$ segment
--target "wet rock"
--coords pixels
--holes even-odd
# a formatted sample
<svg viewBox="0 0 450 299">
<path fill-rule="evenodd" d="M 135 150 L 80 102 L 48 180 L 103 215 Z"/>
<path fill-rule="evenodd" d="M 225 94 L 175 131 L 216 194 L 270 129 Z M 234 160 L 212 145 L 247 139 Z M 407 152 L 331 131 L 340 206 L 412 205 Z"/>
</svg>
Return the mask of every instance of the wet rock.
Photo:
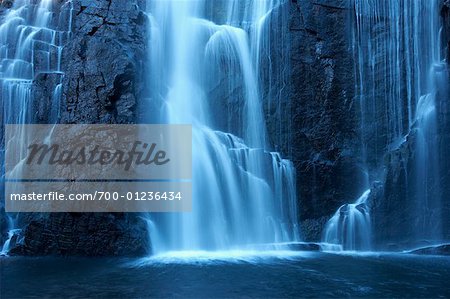
<svg viewBox="0 0 450 299">
<path fill-rule="evenodd" d="M 438 96 L 440 100 L 438 105 L 439 115 L 439 121 L 441 125 L 439 140 L 440 140 L 441 178 L 441 185 L 443 186 L 442 197 L 445 201 L 443 205 L 442 217 L 444 221 L 443 226 L 443 231 L 444 239 L 449 240 L 450 238 L 450 161 L 448 154 L 450 151 L 450 71 L 449 63 L 450 59 L 450 0 L 442 0 L 441 13 L 443 27 L 441 37 L 442 43 L 441 48 L 446 58 L 445 62 L 448 82 L 447 86 L 447 90 L 440 90 Z"/>
<path fill-rule="evenodd" d="M 320 251 L 321 249 L 320 245 L 315 243 L 302 243 L 298 242 L 300 243 L 289 243 L 288 246 L 289 249 L 295 251 Z"/>
<path fill-rule="evenodd" d="M 399 148 L 387 154 L 385 158 L 385 164 L 387 169 L 385 179 L 377 189 L 382 189 L 376 194 L 371 194 L 369 200 L 371 208 L 372 225 L 377 229 L 373 230 L 375 242 L 379 246 L 389 246 L 391 250 L 394 243 L 399 243 L 406 244 L 412 241 L 412 231 L 414 228 L 409 215 L 412 215 L 411 206 L 407 203 L 411 200 L 407 187 L 409 179 L 407 169 L 409 168 L 414 149 L 414 136 L 410 135 L 407 141 L 402 144 Z"/>
<path fill-rule="evenodd" d="M 429 194 L 435 194 L 427 204 L 417 191 L 417 175 L 421 170 L 417 164 L 418 154 L 416 148 L 417 137 L 418 131 L 413 129 L 402 144 L 396 149 L 385 154 L 385 173 L 384 181 L 378 183 L 372 188 L 373 192 L 368 200 L 370 207 L 374 238 L 377 249 L 397 250 L 416 246 L 420 243 L 428 244 L 433 240 L 447 239 L 446 208 L 448 204 L 448 198 L 442 196 L 443 193 L 430 193 L 439 190 L 439 181 L 428 179 L 427 186 Z M 441 152 L 443 156 L 441 161 L 445 161 L 445 154 Z M 440 201 L 435 201 L 436 196 L 440 196 Z M 444 181 L 445 175 L 440 180 Z"/>
<path fill-rule="evenodd" d="M 331 217 L 337 209 L 350 198 L 356 199 L 362 192 L 363 180 L 360 157 L 358 132 L 359 122 L 354 87 L 353 55 L 348 32 L 351 32 L 350 11 L 349 1 L 333 1 L 291 1 L 289 30 L 290 38 L 290 56 L 291 74 L 290 99 L 292 103 L 292 123 L 284 125 L 292 132 L 291 156 L 297 170 L 297 187 L 301 204 L 300 217 L 303 223 L 305 237 L 317 240 L 323 221 L 312 221 L 326 217 Z"/>
<path fill-rule="evenodd" d="M 320 242 L 322 238 L 323 231 L 325 227 L 327 222 L 331 216 L 329 217 L 325 216 L 315 219 L 311 219 L 311 218 L 301 221 L 301 230 L 303 239 L 306 240 L 313 242 Z"/>
<path fill-rule="evenodd" d="M 136 119 L 136 101 L 144 94 L 144 81 L 143 72 L 147 57 L 147 43 L 146 34 L 147 18 L 144 14 L 145 8 L 143 1 L 136 0 L 132 1 L 92 1 L 76 0 L 74 6 L 73 35 L 64 52 L 63 66 L 66 71 L 66 78 L 63 89 L 62 122 L 67 123 L 134 123 Z"/>
<path fill-rule="evenodd" d="M 53 123 L 57 121 L 58 110 L 60 103 L 60 97 L 55 96 L 55 87 L 62 82 L 63 77 L 63 73 L 38 73 L 35 78 L 34 83 L 32 86 L 32 97 L 39 100 L 33 101 L 33 107 L 32 109 L 34 112 L 35 123 L 46 124 Z"/>
<path fill-rule="evenodd" d="M 4 207 L 0 207 L 0 248 L 2 247 L 8 236 L 8 229 L 7 216 L 6 216 Z"/>
<path fill-rule="evenodd" d="M 440 12 L 442 20 L 443 25 L 442 29 L 443 31 L 441 36 L 442 38 L 441 45 L 444 55 L 447 59 L 448 62 L 450 58 L 450 1 L 448 0 L 441 0 L 441 5 Z"/>
<path fill-rule="evenodd" d="M 33 104 L 34 121 L 38 123 L 48 123 L 56 105 L 52 100 L 52 94 L 56 85 L 62 82 L 62 101 L 56 109 L 60 123 L 135 123 L 137 116 L 136 110 L 137 100 L 144 92 L 144 80 L 141 72 L 147 57 L 145 2 L 140 0 L 125 1 L 117 0 L 100 1 L 84 0 L 73 0 L 73 10 L 62 0 L 60 4 L 65 8 L 60 11 L 63 21 L 58 27 L 67 28 L 72 25 L 71 34 L 57 36 L 63 38 L 64 46 L 61 68 L 65 73 L 39 72 L 33 83 L 32 92 L 36 100 Z M 150 249 L 150 242 L 145 221 L 138 214 L 108 213 L 93 213 L 87 214 L 77 213 L 25 214 L 21 213 L 18 226 L 22 229 L 23 239 L 10 250 L 10 255 L 28 255 L 32 256 L 49 255 L 104 256 L 140 256 L 148 254 Z M 73 19 L 70 24 L 68 12 L 72 12 Z M 4 234 L 2 226 L 2 239 Z"/>
<path fill-rule="evenodd" d="M 0 7 L 4 9 L 7 9 L 12 8 L 13 4 L 14 6 L 14 1 L 12 0 L 1 0 L 0 3 Z"/>
<path fill-rule="evenodd" d="M 75 256 L 142 256 L 149 254 L 150 242 L 147 231 L 145 220 L 133 214 L 118 213 L 112 214 L 100 214 L 64 213 L 62 214 L 33 214 L 25 221 L 28 223 L 23 230 L 23 240 L 9 251 L 9 255 L 25 255 L 36 256 L 52 255 Z"/>
<path fill-rule="evenodd" d="M 444 245 L 432 246 L 426 247 L 410 251 L 408 252 L 413 254 L 430 255 L 443 255 L 450 256 L 450 244 L 442 244 Z"/>
</svg>

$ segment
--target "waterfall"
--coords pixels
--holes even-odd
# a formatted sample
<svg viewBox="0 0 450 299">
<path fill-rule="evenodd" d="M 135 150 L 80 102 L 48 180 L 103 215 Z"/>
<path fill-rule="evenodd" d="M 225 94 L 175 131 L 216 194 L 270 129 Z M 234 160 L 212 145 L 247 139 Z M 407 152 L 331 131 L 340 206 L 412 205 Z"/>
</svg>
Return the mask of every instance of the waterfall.
<svg viewBox="0 0 450 299">
<path fill-rule="evenodd" d="M 14 215 L 7 215 L 7 225 L 8 233 L 6 241 L 4 243 L 0 252 L 0 256 L 3 255 L 7 255 L 9 251 L 14 245 L 14 244 L 18 242 L 20 240 L 17 240 L 19 234 L 21 230 L 14 227 L 16 227 L 17 219 L 17 215 L 13 216 Z"/>
<path fill-rule="evenodd" d="M 48 122 L 54 123 L 58 121 L 62 82 L 64 74 L 61 69 L 61 62 L 63 45 L 70 36 L 72 17 L 72 1 L 61 4 L 57 4 L 52 0 L 35 1 L 31 0 L 16 0 L 11 8 L 6 11 L 4 16 L 1 16 L 0 35 L 0 72 L 1 138 L 1 164 L 4 161 L 4 143 L 3 136 L 5 124 L 14 124 L 33 123 L 37 105 L 46 100 L 42 98 L 34 98 L 37 87 L 36 80 L 42 79 L 48 88 L 54 90 L 49 97 L 48 109 L 49 113 Z M 6 254 L 9 249 L 12 238 L 21 231 L 17 227 L 17 216 L 7 215 L 9 231 L 7 241 L 3 246 L 2 253 Z M 1 185 L 4 185 L 4 166 L 1 165 L 2 173 Z M 22 132 L 16 132 L 23 141 L 27 138 Z M 53 76 L 55 84 L 48 78 Z"/>
<path fill-rule="evenodd" d="M 366 162 L 369 168 L 375 168 L 379 166 L 386 149 L 394 149 L 402 143 L 416 120 L 416 108 L 421 96 L 433 92 L 429 82 L 430 71 L 435 63 L 440 63 L 439 23 L 438 0 L 406 0 L 402 1 L 360 0 L 354 0 L 355 20 L 355 28 L 353 32 L 353 43 L 356 65 L 356 83 L 355 87 L 361 109 L 361 131 Z"/>
<path fill-rule="evenodd" d="M 280 7 L 285 1 L 174 1 L 148 1 L 148 14 L 150 22 L 150 82 L 151 96 L 148 104 L 149 120 L 172 124 L 183 123 L 193 124 L 193 197 L 192 212 L 176 214 L 153 214 L 148 221 L 152 239 L 153 253 L 174 250 L 225 250 L 267 243 L 299 241 L 296 191 L 295 186 L 295 171 L 292 163 L 271 150 L 267 135 L 262 89 L 266 83 L 261 74 L 262 53 L 267 53 L 267 37 L 270 29 L 266 25 L 273 10 Z"/>
<path fill-rule="evenodd" d="M 408 136 L 415 136 L 415 165 L 409 171 L 416 174 L 409 184 L 414 186 L 405 210 L 412 210 L 410 217 L 414 221 L 411 225 L 417 240 L 424 239 L 435 240 L 440 238 L 440 199 L 436 104 L 439 91 L 447 83 L 441 77 L 446 73 L 440 58 L 439 21 L 438 0 L 406 0 L 402 1 L 366 0 L 353 0 L 355 26 L 353 32 L 353 45 L 355 61 L 355 88 L 360 109 L 362 157 L 369 174 L 369 181 L 380 179 L 383 175 L 383 158 L 386 152 L 398 149 Z M 370 249 L 370 229 L 370 212 L 367 205 L 360 200 L 368 195 L 367 191 L 355 204 L 342 206 L 328 223 L 324 232 L 324 242 L 339 243 L 345 250 Z"/>
<path fill-rule="evenodd" d="M 334 215 L 328 222 L 325 228 L 323 240 L 324 242 L 323 248 L 334 250 L 348 250 L 352 251 L 357 250 L 371 250 L 371 224 L 369 211 L 366 202 L 370 194 L 370 190 L 366 190 L 362 195 L 354 204 L 346 204 L 340 207 Z"/>
</svg>

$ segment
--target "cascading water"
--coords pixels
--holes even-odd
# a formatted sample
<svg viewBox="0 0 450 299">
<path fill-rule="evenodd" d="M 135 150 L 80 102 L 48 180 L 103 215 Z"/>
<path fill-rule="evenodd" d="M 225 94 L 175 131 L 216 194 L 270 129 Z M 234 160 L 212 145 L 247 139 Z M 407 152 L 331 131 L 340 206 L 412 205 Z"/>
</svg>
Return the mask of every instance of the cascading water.
<svg viewBox="0 0 450 299">
<path fill-rule="evenodd" d="M 369 211 L 366 202 L 370 194 L 370 190 L 366 190 L 363 194 L 354 204 L 346 204 L 340 207 L 333 217 L 328 222 L 325 229 L 325 233 L 323 239 L 324 243 L 323 248 L 333 250 L 347 250 L 351 251 L 358 250 L 370 250 L 371 246 L 371 224 Z"/>
<path fill-rule="evenodd" d="M 150 56 L 151 106 L 162 106 L 152 114 L 159 116 L 159 121 L 169 123 L 188 123 L 193 125 L 193 207 L 191 213 L 152 215 L 149 224 L 154 252 L 173 250 L 223 250 L 266 243 L 290 242 L 299 240 L 294 168 L 291 162 L 281 158 L 279 154 L 269 151 L 267 139 L 261 92 L 262 79 L 259 74 L 261 55 L 267 42 L 264 36 L 268 33 L 265 24 L 273 10 L 285 1 L 226 1 L 222 2 L 194 1 L 169 1 L 149 1 L 150 37 Z"/>
<path fill-rule="evenodd" d="M 356 64 L 356 76 L 357 80 L 356 89 L 361 109 L 361 128 L 366 162 L 369 168 L 377 168 L 380 164 L 386 149 L 396 149 L 409 132 L 416 119 L 416 108 L 421 96 L 433 92 L 430 83 L 430 72 L 435 64 L 440 63 L 439 24 L 438 0 L 416 0 L 394 1 L 368 0 L 354 0 L 356 28 L 353 33 L 353 39 Z"/>
<path fill-rule="evenodd" d="M 415 148 L 416 154 L 414 192 L 416 196 L 416 201 L 414 204 L 414 239 L 418 241 L 424 241 L 436 243 L 442 241 L 442 207 L 440 181 L 440 174 L 438 144 L 438 122 L 436 105 L 439 100 L 438 93 L 446 88 L 446 79 L 442 80 L 442 76 L 446 77 L 446 68 L 440 62 L 433 65 L 429 71 L 428 86 L 426 90 L 430 92 L 420 96 L 417 106 L 415 116 L 415 122 L 413 130 L 415 131 Z"/>
<path fill-rule="evenodd" d="M 64 74 L 61 69 L 61 61 L 63 45 L 70 35 L 72 15 L 72 1 L 62 4 L 57 4 L 52 0 L 33 1 L 29 0 L 16 0 L 11 8 L 1 17 L 0 34 L 0 61 L 1 129 L 1 164 L 4 160 L 4 143 L 3 136 L 5 124 L 12 124 L 33 123 L 34 113 L 30 113 L 36 105 L 34 101 L 44 101 L 44 99 L 34 99 L 34 84 L 36 79 L 40 77 L 47 79 L 51 76 L 55 77 L 55 85 L 47 87 L 54 90 L 50 98 L 50 115 L 46 121 L 57 123 L 59 112 L 59 104 L 61 100 L 61 87 Z M 9 232 L 1 254 L 6 254 L 9 249 L 12 238 L 18 233 L 16 216 L 7 215 Z M 20 139 L 28 138 L 21 132 L 17 132 Z M 4 184 L 4 166 L 2 164 L 2 184 Z"/>
<path fill-rule="evenodd" d="M 410 133 L 415 135 L 416 166 L 411 171 L 415 172 L 413 197 L 409 200 L 414 215 L 409 215 L 415 222 L 410 224 L 414 229 L 415 239 L 438 240 L 440 233 L 440 198 L 437 135 L 437 120 L 435 108 L 438 92 L 446 83 L 441 78 L 445 73 L 440 57 L 438 0 L 415 0 L 395 1 L 373 0 L 354 0 L 355 26 L 353 33 L 353 43 L 356 65 L 356 90 L 361 110 L 362 153 L 369 175 L 370 182 L 381 178 L 384 153 L 397 149 L 407 138 Z M 324 234 L 324 242 L 338 243 L 345 249 L 370 249 L 370 236 L 362 235 L 363 230 L 370 235 L 370 218 L 369 211 L 360 198 L 355 205 L 344 205 L 327 224 Z M 351 214 L 360 219 L 353 222 Z M 366 244 L 361 246 L 354 244 Z"/>
<path fill-rule="evenodd" d="M 14 215 L 7 215 L 7 225 L 8 233 L 6 241 L 4 243 L 0 252 L 0 255 L 7 255 L 10 249 L 10 248 L 15 245 L 13 244 L 19 241 L 18 238 L 20 231 L 20 229 L 16 229 L 17 217 L 17 215 L 13 216 Z"/>
</svg>

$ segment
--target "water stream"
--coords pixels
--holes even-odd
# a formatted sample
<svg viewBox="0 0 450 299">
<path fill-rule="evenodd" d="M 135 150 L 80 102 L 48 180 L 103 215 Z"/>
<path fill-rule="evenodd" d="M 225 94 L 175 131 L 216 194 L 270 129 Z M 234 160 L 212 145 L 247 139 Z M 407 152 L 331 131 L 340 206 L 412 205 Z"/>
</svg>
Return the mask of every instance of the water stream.
<svg viewBox="0 0 450 299">
<path fill-rule="evenodd" d="M 369 174 L 369 181 L 380 180 L 383 175 L 383 158 L 387 151 L 398 149 L 407 139 L 408 135 L 415 137 L 415 166 L 406 171 L 415 173 L 414 186 L 405 209 L 413 211 L 409 217 L 415 221 L 411 224 L 415 240 L 427 240 L 433 242 L 441 240 L 441 207 L 439 175 L 436 104 L 439 100 L 439 90 L 443 90 L 447 83 L 441 77 L 446 74 L 440 55 L 440 33 L 439 6 L 437 0 L 415 0 L 395 1 L 373 0 L 354 0 L 354 9 L 355 27 L 353 31 L 353 46 L 356 60 L 355 73 L 357 79 L 355 84 L 361 112 L 362 157 Z M 371 249 L 366 239 L 371 237 L 356 231 L 370 233 L 370 219 L 369 210 L 365 204 L 360 202 L 364 195 L 354 204 L 342 206 L 328 223 L 324 235 L 324 242 L 334 241 L 346 249 L 350 250 L 361 249 L 354 244 L 365 244 L 363 249 Z"/>
<path fill-rule="evenodd" d="M 369 209 L 366 203 L 371 191 L 367 189 L 355 203 L 351 204 L 346 204 L 340 207 L 334 215 L 328 222 L 324 230 L 323 245 L 325 250 L 334 251 L 346 250 L 347 251 L 367 251 L 371 249 L 371 225 Z"/>
<path fill-rule="evenodd" d="M 267 243 L 299 241 L 295 173 L 292 163 L 271 150 L 267 140 L 261 88 L 265 81 L 260 79 L 261 55 L 268 50 L 264 37 L 268 32 L 265 25 L 274 9 L 279 8 L 284 1 L 228 1 L 211 3 L 207 1 L 149 1 L 149 6 L 151 59 L 152 100 L 160 100 L 163 108 L 155 112 L 163 123 L 188 123 L 193 125 L 193 213 L 162 215 L 152 215 L 150 223 L 154 252 L 180 250 L 225 250 Z M 225 105 L 226 110 L 217 109 Z M 220 91 L 213 94 L 211 90 Z"/>
<path fill-rule="evenodd" d="M 62 5 L 57 5 L 51 0 L 34 1 L 30 0 L 17 0 L 2 18 L 2 23 L 0 27 L 0 93 L 1 123 L 1 152 L 2 186 L 4 182 L 4 144 L 3 135 L 6 124 L 18 124 L 33 123 L 35 119 L 35 113 L 38 106 L 37 100 L 43 102 L 44 98 L 35 98 L 36 86 L 35 82 L 40 80 L 45 82 L 46 87 L 54 90 L 49 97 L 49 102 L 45 104 L 51 107 L 47 121 L 55 124 L 58 120 L 62 86 L 64 73 L 61 69 L 61 64 L 63 45 L 70 36 L 71 29 L 72 7 L 72 2 L 70 1 Z M 17 222 L 17 216 L 7 215 L 8 223 L 8 236 L 1 253 L 6 254 L 10 246 L 12 238 L 20 232 Z M 17 138 L 24 140 L 28 137 L 22 132 L 17 132 Z M 55 78 L 53 87 L 50 78 Z"/>
</svg>

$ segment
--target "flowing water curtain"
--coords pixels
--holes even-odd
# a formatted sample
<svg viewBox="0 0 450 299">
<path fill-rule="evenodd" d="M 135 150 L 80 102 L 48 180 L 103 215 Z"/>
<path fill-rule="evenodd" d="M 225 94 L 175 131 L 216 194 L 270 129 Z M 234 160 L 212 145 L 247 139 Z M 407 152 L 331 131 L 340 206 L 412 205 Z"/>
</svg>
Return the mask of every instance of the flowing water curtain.
<svg viewBox="0 0 450 299">
<path fill-rule="evenodd" d="M 394 149 L 400 145 L 416 121 L 416 108 L 421 96 L 430 92 L 428 80 L 430 68 L 439 60 L 439 25 L 438 0 L 397 0 L 391 1 L 369 0 L 354 0 L 355 16 L 355 28 L 353 32 L 353 41 L 356 65 L 356 89 L 361 109 L 361 127 L 365 157 L 369 168 L 377 168 L 382 162 L 382 157 L 387 149 Z"/>
<path fill-rule="evenodd" d="M 419 78 L 420 84 L 415 110 L 415 122 L 413 131 L 416 138 L 415 143 L 416 156 L 414 169 L 415 173 L 414 188 L 411 193 L 415 195 L 414 226 L 415 224 L 414 236 L 417 241 L 427 240 L 435 243 L 442 241 L 442 200 L 440 180 L 440 158 L 446 158 L 439 155 L 439 123 L 437 106 L 445 101 L 444 92 L 448 87 L 446 64 L 441 58 L 440 35 L 442 31 L 438 11 L 439 5 L 438 1 L 429 1 L 422 8 L 420 28 L 423 35 L 422 45 L 419 49 L 420 61 L 418 66 L 423 68 Z"/>
<path fill-rule="evenodd" d="M 436 64 L 440 64 L 439 22 L 438 1 L 418 0 L 391 1 L 369 0 L 355 0 L 355 28 L 353 32 L 353 41 L 355 53 L 357 83 L 356 88 L 361 108 L 361 131 L 364 159 L 371 175 L 371 180 L 376 179 L 377 171 L 383 164 L 383 156 L 387 151 L 396 150 L 408 139 L 414 138 L 415 154 L 415 164 L 407 171 L 415 174 L 409 176 L 412 190 L 408 191 L 408 202 L 411 207 L 406 207 L 404 211 L 410 211 L 415 238 L 437 238 L 431 235 L 438 234 L 440 202 L 438 156 L 436 139 L 437 133 L 437 122 L 435 106 L 437 90 L 436 79 Z"/>
<path fill-rule="evenodd" d="M 297 211 L 294 180 L 295 172 L 292 163 L 269 151 L 258 72 L 261 38 L 264 19 L 279 2 L 275 1 L 151 1 L 149 5 L 150 37 L 152 53 L 150 59 L 151 75 L 149 79 L 157 90 L 152 90 L 151 100 L 163 103 L 163 109 L 156 113 L 169 123 L 187 122 L 194 125 L 193 145 L 194 149 L 194 196 L 192 213 L 172 215 L 152 215 L 151 232 L 160 237 L 153 237 L 154 251 L 174 250 L 227 249 L 260 243 L 283 242 L 297 240 Z"/>
<path fill-rule="evenodd" d="M 409 207 L 404 207 L 413 221 L 411 234 L 417 239 L 424 238 L 436 239 L 435 235 L 439 235 L 440 212 L 440 197 L 437 141 L 436 95 L 438 93 L 437 78 L 437 65 L 441 64 L 440 57 L 438 0 L 395 0 L 391 1 L 375 0 L 354 0 L 355 26 L 353 33 L 353 44 L 355 56 L 355 69 L 357 81 L 355 85 L 361 111 L 362 154 L 372 182 L 377 177 L 379 168 L 383 166 L 383 156 L 389 151 L 398 149 L 409 136 L 414 136 L 415 158 L 415 165 L 407 171 L 415 174 L 410 176 L 412 190 L 407 190 Z M 366 204 L 348 204 L 340 208 L 328 223 L 324 233 L 324 241 L 340 244 L 347 250 L 361 249 L 360 245 L 355 246 L 352 244 L 368 244 L 357 231 L 371 232 L 366 228 L 371 218 Z"/>
<path fill-rule="evenodd" d="M 1 19 L 0 32 L 0 65 L 1 123 L 2 139 L 5 124 L 14 124 L 33 123 L 38 107 L 47 106 L 50 115 L 46 120 L 50 122 L 56 122 L 58 118 L 62 84 L 64 74 L 61 68 L 62 53 L 64 44 L 70 36 L 72 24 L 72 1 L 58 4 L 52 0 L 33 1 L 29 0 L 17 0 Z M 5 253 L 9 249 L 11 238 L 18 232 L 16 228 L 17 216 L 7 214 L 8 220 L 9 237 L 1 252 Z M 53 90 L 47 97 L 35 97 L 41 87 L 37 82 L 44 84 L 46 89 Z M 18 131 L 15 138 L 24 139 L 29 137 Z M 4 139 L 1 140 L 2 162 L 4 159 Z M 2 178 L 4 178 L 4 169 L 2 165 Z M 41 101 L 48 101 L 46 104 Z"/>
</svg>

